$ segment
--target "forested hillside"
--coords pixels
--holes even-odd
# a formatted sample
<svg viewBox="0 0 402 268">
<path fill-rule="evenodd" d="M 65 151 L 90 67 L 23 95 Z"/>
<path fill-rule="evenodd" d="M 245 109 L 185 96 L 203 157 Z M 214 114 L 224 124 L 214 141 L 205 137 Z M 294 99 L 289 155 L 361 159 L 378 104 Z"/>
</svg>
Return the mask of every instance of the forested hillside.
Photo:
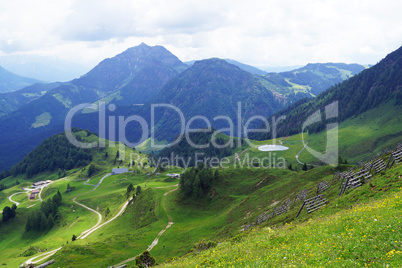
<svg viewBox="0 0 402 268">
<path fill-rule="evenodd" d="M 347 119 L 389 102 L 396 106 L 402 104 L 402 47 L 391 53 L 376 65 L 345 81 L 330 88 L 323 92 L 313 99 L 302 99 L 275 115 L 277 118 L 281 116 L 286 116 L 286 119 L 279 124 L 277 130 L 279 136 L 286 136 L 302 132 L 302 125 L 311 114 L 338 100 L 339 114 L 337 120 L 341 122 Z M 325 129 L 327 121 L 324 115 L 320 122 L 310 126 L 309 131 L 313 133 Z M 257 135 L 253 137 L 263 140 L 269 137 L 266 135 Z"/>
</svg>

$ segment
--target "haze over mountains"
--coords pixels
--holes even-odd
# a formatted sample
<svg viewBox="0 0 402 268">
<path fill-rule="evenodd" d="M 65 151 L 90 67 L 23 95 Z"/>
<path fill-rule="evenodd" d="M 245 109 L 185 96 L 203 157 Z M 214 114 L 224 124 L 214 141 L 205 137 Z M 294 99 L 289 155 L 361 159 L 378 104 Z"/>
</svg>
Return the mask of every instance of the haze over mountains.
<svg viewBox="0 0 402 268">
<path fill-rule="evenodd" d="M 35 79 L 21 76 L 15 74 L 11 72 L 0 66 L 0 93 L 4 93 L 16 91 L 23 88 L 33 84 L 37 83 L 41 81 Z"/>
<path fill-rule="evenodd" d="M 135 114 L 145 118 L 150 126 L 150 103 L 165 103 L 174 105 L 182 111 L 186 118 L 196 115 L 206 116 L 213 123 L 213 127 L 220 128 L 226 124 L 223 120 L 212 120 L 216 116 L 227 116 L 237 122 L 238 101 L 241 103 L 241 115 L 244 121 L 255 114 L 267 117 L 302 98 L 315 96 L 327 87 L 353 76 L 365 67 L 358 65 L 334 64 L 310 64 L 294 71 L 276 74 L 254 75 L 244 70 L 247 66 L 237 63 L 240 67 L 219 59 L 200 60 L 190 67 L 182 62 L 177 57 L 161 46 L 150 47 L 144 43 L 136 47 L 130 48 L 115 57 L 104 60 L 86 74 L 69 82 L 37 85 L 25 88 L 12 94 L 0 94 L 0 100 L 4 103 L 0 107 L 0 131 L 3 137 L 0 143 L 0 169 L 9 168 L 41 142 L 44 138 L 63 130 L 64 119 L 68 111 L 76 105 L 84 103 L 95 103 L 101 101 L 118 106 L 113 115 L 131 116 Z M 160 110 L 156 114 L 157 126 L 155 130 L 157 140 L 172 140 L 180 131 L 180 123 L 170 109 Z M 98 132 L 97 120 L 98 113 L 77 114 L 72 124 Z M 140 129 L 134 123 L 128 125 L 128 137 L 138 142 Z M 201 123 L 196 121 L 192 127 L 203 127 Z M 145 104 L 139 107 L 132 104 Z"/>
<path fill-rule="evenodd" d="M 54 82 L 62 82 L 71 80 L 80 76 L 90 69 L 79 64 L 63 60 L 55 57 L 47 56 L 25 55 L 4 55 L 0 57 L 0 66 L 1 66 L 10 71 L 21 76 L 31 77 L 41 81 Z"/>
</svg>

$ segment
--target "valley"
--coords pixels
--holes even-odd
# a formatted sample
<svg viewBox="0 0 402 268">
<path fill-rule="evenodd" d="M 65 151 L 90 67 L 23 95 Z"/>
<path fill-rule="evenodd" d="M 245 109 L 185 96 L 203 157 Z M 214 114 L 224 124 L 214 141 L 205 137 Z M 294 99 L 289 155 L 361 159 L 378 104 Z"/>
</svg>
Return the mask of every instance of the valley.
<svg viewBox="0 0 402 268">
<path fill-rule="evenodd" d="M 4 170 L 0 175 L 0 207 L 3 211 L 0 226 L 0 266 L 5 267 L 26 267 L 32 263 L 36 265 L 55 259 L 57 267 L 141 267 L 140 257 L 149 256 L 161 267 L 211 267 L 330 266 L 400 266 L 402 239 L 400 230 L 401 164 L 402 124 L 401 79 L 402 47 L 391 53 L 376 65 L 369 68 L 355 64 L 311 64 L 293 71 L 278 73 L 261 73 L 241 63 L 214 58 L 194 62 L 188 66 L 162 46 L 149 46 L 143 43 L 111 58 L 105 59 L 88 73 L 69 82 L 34 86 L 0 96 L 13 104 L 1 106 L 0 130 L 3 136 L 0 142 L 0 165 Z M 68 125 L 65 116 L 74 113 Z M 156 105 L 167 109 L 152 110 Z"/>
</svg>

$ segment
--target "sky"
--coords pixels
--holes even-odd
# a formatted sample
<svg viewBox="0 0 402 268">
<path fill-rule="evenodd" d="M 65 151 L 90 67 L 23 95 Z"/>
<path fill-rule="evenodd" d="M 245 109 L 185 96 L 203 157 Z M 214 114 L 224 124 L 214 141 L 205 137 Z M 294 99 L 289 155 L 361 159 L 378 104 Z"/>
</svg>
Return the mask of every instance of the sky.
<svg viewBox="0 0 402 268">
<path fill-rule="evenodd" d="M 168 1 L 158 0 L 57 0 L 0 0 L 0 56 L 9 55 L 29 55 L 52 56 L 78 63 L 85 66 L 93 66 L 105 58 L 111 57 L 143 42 L 149 45 L 160 45 L 164 46 L 183 61 L 196 60 L 214 57 L 234 59 L 255 66 L 286 66 L 303 65 L 314 62 L 339 62 L 369 64 L 374 64 L 402 45 L 402 1 L 344 0 L 329 1 L 325 0 L 275 0 L 221 1 L 197 0 Z"/>
</svg>

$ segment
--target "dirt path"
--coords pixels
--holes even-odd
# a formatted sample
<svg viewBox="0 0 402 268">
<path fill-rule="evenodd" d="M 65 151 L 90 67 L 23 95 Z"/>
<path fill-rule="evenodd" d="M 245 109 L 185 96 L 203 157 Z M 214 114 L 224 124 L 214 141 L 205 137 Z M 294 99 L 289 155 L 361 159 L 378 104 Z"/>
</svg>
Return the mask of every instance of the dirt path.
<svg viewBox="0 0 402 268">
<path fill-rule="evenodd" d="M 174 223 L 169 215 L 168 216 L 167 210 L 165 204 L 165 198 L 162 203 L 163 203 L 163 207 L 165 211 L 169 221 L 167 226 L 159 232 L 157 236 L 151 244 L 147 249 L 147 251 L 151 251 L 158 243 L 159 239 L 167 229 L 169 229 Z M 121 262 L 121 263 L 111 266 L 113 267 L 117 267 L 122 265 L 128 262 L 134 261 L 135 259 L 138 255 L 133 257 Z M 179 187 L 178 187 L 174 189 L 165 193 L 164 192 L 164 197 L 165 197 L 170 193 L 175 191 L 179 189 Z M 157 188 L 166 188 L 164 187 L 154 187 Z M 173 186 L 177 186 L 179 185 L 175 185 Z M 168 186 L 166 187 L 170 187 L 172 186 Z"/>
<path fill-rule="evenodd" d="M 15 206 L 19 206 L 20 203 L 12 200 L 11 197 L 15 195 L 25 193 L 29 193 L 27 192 L 19 192 L 15 193 L 9 196 L 8 200 L 9 198 L 9 202 L 10 201 L 15 204 L 17 205 Z"/>
<path fill-rule="evenodd" d="M 53 255 L 63 247 L 59 247 L 61 248 L 58 248 L 49 252 L 47 252 L 37 256 L 30 259 L 25 262 L 27 264 L 40 262 Z M 23 263 L 21 266 L 24 265 Z M 42 259 L 40 259 L 37 258 L 41 258 Z M 38 260 L 37 260 L 35 259 L 39 259 Z"/>
<path fill-rule="evenodd" d="M 126 202 L 118 213 L 114 217 L 107 221 L 103 223 L 98 226 L 96 225 L 93 227 L 82 233 L 82 235 L 78 238 L 82 239 L 84 239 L 87 237 L 92 233 L 102 227 L 116 219 L 118 217 L 122 215 L 125 209 L 131 200 L 131 199 Z M 91 208 L 90 210 L 92 210 Z"/>
<path fill-rule="evenodd" d="M 240 157 L 241 155 L 242 154 L 246 151 L 250 149 L 251 148 L 248 148 L 242 151 L 238 154 L 235 153 L 235 162 L 236 160 L 241 161 Z"/>
<path fill-rule="evenodd" d="M 76 200 L 76 199 L 78 196 L 73 199 L 73 202 L 84 208 L 89 210 L 97 214 L 98 216 L 98 221 L 96 225 L 85 231 L 81 233 L 81 235 L 76 239 L 83 239 L 84 234 L 86 234 L 92 230 L 93 229 L 99 226 L 101 221 L 102 221 L 102 215 L 98 212 L 97 211 L 82 204 L 76 201 Z"/>
<path fill-rule="evenodd" d="M 44 187 L 42 187 L 38 195 L 38 197 L 41 203 L 42 201 L 43 203 L 42 197 L 41 199 L 41 195 L 43 188 Z"/>
<path fill-rule="evenodd" d="M 179 186 L 179 184 L 175 184 L 175 185 L 166 186 L 160 187 L 155 187 L 156 189 L 167 188 L 174 187 L 175 186 Z"/>
<path fill-rule="evenodd" d="M 81 235 L 76 239 L 84 239 L 90 235 L 92 233 L 107 224 L 108 224 L 114 220 L 118 217 L 122 215 L 125 209 L 131 200 L 129 200 L 125 203 L 121 209 L 114 217 L 107 221 L 102 224 L 99 223 L 102 221 L 102 215 L 98 212 L 97 211 L 82 204 L 75 200 L 79 196 L 76 196 L 73 200 L 73 202 L 80 206 L 81 206 L 97 214 L 99 218 L 97 223 L 94 226 L 87 230 L 81 233 Z M 24 262 L 21 266 L 25 265 L 23 264 L 37 263 L 42 261 L 53 255 L 63 247 L 60 247 L 56 249 L 39 255 L 32 258 Z M 97 185 L 92 185 L 96 187 L 92 190 L 94 190 L 100 185 L 105 178 L 111 175 L 111 173 L 107 174 L 101 179 Z M 10 199 L 12 195 L 9 198 L 11 202 L 17 203 L 15 202 Z M 22 193 L 24 192 L 20 192 L 18 193 Z"/>
<path fill-rule="evenodd" d="M 306 143 L 299 153 L 295 156 L 296 159 L 298 163 L 303 165 L 305 164 L 301 162 L 301 160 L 300 162 L 298 158 L 301 152 L 307 147 L 307 143 Z"/>
<path fill-rule="evenodd" d="M 92 178 L 88 178 L 84 183 L 84 185 L 93 186 L 94 186 L 94 189 L 92 191 L 96 190 L 99 185 L 100 187 L 100 185 L 104 179 L 112 175 L 113 174 L 109 173 L 107 174 L 101 178 L 99 182 L 96 185 L 92 184 L 88 184 L 88 181 Z"/>
</svg>

